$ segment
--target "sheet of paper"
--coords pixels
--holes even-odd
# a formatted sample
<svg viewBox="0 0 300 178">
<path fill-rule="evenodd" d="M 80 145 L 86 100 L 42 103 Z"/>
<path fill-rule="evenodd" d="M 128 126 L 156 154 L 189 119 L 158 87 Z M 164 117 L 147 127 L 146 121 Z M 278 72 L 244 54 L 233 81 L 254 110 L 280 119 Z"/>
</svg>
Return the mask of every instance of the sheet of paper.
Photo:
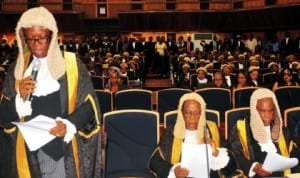
<svg viewBox="0 0 300 178">
<path fill-rule="evenodd" d="M 186 168 L 190 171 L 188 177 L 194 177 L 198 178 L 203 177 L 208 177 L 210 171 L 212 156 L 212 150 L 210 145 L 204 144 L 197 145 L 193 144 L 183 143 L 182 145 L 182 149 L 181 166 Z M 208 158 L 207 160 L 207 156 L 208 154 Z"/>
<path fill-rule="evenodd" d="M 292 168 L 298 164 L 298 159 L 294 158 L 287 158 L 280 155 L 274 152 L 269 152 L 266 157 L 263 164 L 263 169 L 264 169 L 271 172 L 282 171 L 286 169 Z"/>
<path fill-rule="evenodd" d="M 56 125 L 55 120 L 49 117 L 43 115 L 39 115 L 27 122 L 11 122 L 14 124 L 19 128 L 30 151 L 34 151 L 38 149 L 55 138 L 55 136 L 50 134 L 49 130 Z"/>
</svg>

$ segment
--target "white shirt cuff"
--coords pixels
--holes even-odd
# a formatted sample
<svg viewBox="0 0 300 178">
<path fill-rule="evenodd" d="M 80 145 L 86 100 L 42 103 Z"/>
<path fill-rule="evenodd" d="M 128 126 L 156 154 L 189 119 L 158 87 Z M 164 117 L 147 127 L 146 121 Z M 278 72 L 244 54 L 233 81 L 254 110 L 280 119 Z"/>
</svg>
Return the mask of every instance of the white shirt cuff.
<svg viewBox="0 0 300 178">
<path fill-rule="evenodd" d="M 72 139 L 74 135 L 77 131 L 77 130 L 74 124 L 69 121 L 69 120 L 58 117 L 55 119 L 58 121 L 62 121 L 66 126 L 66 133 L 64 137 L 64 141 L 67 143 L 69 143 Z"/>
<path fill-rule="evenodd" d="M 18 114 L 19 118 L 26 116 L 31 115 L 32 111 L 31 105 L 31 101 L 29 101 L 25 100 L 25 103 L 18 92 L 15 98 L 15 104 L 16 110 Z"/>
<path fill-rule="evenodd" d="M 217 157 L 213 156 L 212 157 L 211 169 L 215 171 L 218 170 L 219 170 L 225 167 L 228 163 L 230 158 L 229 159 L 228 153 L 226 148 L 218 148 L 219 153 Z"/>
<path fill-rule="evenodd" d="M 258 162 L 254 162 L 250 168 L 248 175 L 250 177 L 252 177 L 256 175 L 256 174 L 253 170 L 255 166 Z"/>
</svg>

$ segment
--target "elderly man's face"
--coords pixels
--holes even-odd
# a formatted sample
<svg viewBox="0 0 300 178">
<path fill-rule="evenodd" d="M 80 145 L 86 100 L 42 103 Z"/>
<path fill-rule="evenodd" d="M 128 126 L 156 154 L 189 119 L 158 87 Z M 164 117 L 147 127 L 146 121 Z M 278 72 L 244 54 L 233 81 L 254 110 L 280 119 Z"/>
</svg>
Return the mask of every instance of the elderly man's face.
<svg viewBox="0 0 300 178">
<path fill-rule="evenodd" d="M 275 108 L 272 97 L 271 99 L 269 96 L 268 98 L 264 98 L 257 100 L 257 103 L 256 108 L 259 114 L 264 125 L 265 126 L 269 126 L 274 119 L 275 113 Z"/>
<path fill-rule="evenodd" d="M 182 113 L 184 118 L 186 129 L 193 130 L 197 130 L 198 124 L 200 118 L 201 112 L 201 108 L 200 103 L 194 100 L 188 100 L 184 102 L 182 109 Z"/>
<path fill-rule="evenodd" d="M 24 38 L 25 42 L 28 46 L 29 49 L 35 57 L 40 58 L 46 57 L 47 55 L 50 44 L 51 38 L 51 31 L 41 26 L 31 26 L 33 27 L 26 28 L 24 31 Z"/>
</svg>

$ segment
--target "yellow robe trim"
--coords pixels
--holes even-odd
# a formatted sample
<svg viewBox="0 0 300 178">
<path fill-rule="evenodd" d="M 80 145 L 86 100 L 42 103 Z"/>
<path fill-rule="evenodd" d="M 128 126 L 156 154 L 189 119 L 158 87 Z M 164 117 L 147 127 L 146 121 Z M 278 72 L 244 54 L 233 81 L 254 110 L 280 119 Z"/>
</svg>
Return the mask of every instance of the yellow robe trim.
<svg viewBox="0 0 300 178">
<path fill-rule="evenodd" d="M 182 139 L 176 138 L 174 138 L 173 143 L 172 151 L 171 156 L 171 164 L 173 165 L 177 164 L 180 160 L 182 145 Z"/>
<path fill-rule="evenodd" d="M 64 52 L 64 56 L 66 64 L 67 81 L 68 87 L 68 114 L 70 114 L 75 110 L 75 106 L 77 97 L 78 79 L 78 71 L 76 57 L 75 53 L 68 52 Z M 76 173 L 77 173 L 77 177 L 80 178 L 80 171 L 78 153 L 78 146 L 77 142 L 76 137 L 73 137 L 72 142 L 73 155 L 75 163 Z"/>
<path fill-rule="evenodd" d="M 25 144 L 24 139 L 20 131 L 19 130 L 17 134 L 16 147 L 16 161 L 18 173 L 18 177 L 23 178 L 31 178 L 30 169 L 29 170 L 28 160 L 26 152 Z M 24 70 L 23 70 L 25 73 L 27 66 L 28 68 L 30 57 L 30 52 L 26 52 L 24 55 Z M 19 90 L 19 80 L 16 80 L 15 83 L 15 89 L 17 93 Z M 10 133 L 17 129 L 13 128 L 8 130 Z M 20 122 L 24 122 L 24 118 L 20 118 Z"/>
<path fill-rule="evenodd" d="M 31 178 L 31 176 L 29 168 L 27 156 L 26 152 L 25 143 L 24 139 L 20 131 L 19 130 L 17 134 L 16 149 L 16 161 L 18 173 L 19 178 Z M 20 122 L 24 122 L 24 118 L 22 118 L 21 117 Z"/>
<path fill-rule="evenodd" d="M 208 126 L 211 133 L 212 140 L 214 140 L 214 143 L 215 141 L 217 147 L 220 147 L 220 139 L 219 130 L 216 124 L 214 124 L 216 123 L 212 121 L 208 121 L 206 122 Z"/>
<path fill-rule="evenodd" d="M 290 157 L 288 148 L 287 147 L 285 139 L 282 133 L 281 133 L 279 137 L 279 148 L 282 155 L 282 156 L 286 157 Z M 287 169 L 285 170 L 284 171 L 284 176 L 286 176 L 290 174 L 291 173 L 291 169 Z"/>
<path fill-rule="evenodd" d="M 245 119 L 243 120 L 238 120 L 237 122 L 238 136 L 239 134 L 240 143 L 241 143 L 244 154 L 244 155 L 246 158 L 246 159 L 250 160 L 250 156 L 247 143 L 246 127 L 245 123 L 246 121 Z"/>
<path fill-rule="evenodd" d="M 86 97 L 85 102 L 90 101 L 92 105 L 93 110 L 94 110 L 96 122 L 97 125 L 94 130 L 89 133 L 90 134 L 86 134 L 83 132 L 79 131 L 79 135 L 83 137 L 88 139 L 89 138 L 93 136 L 94 135 L 99 132 L 100 126 L 99 118 L 96 105 L 95 101 L 91 95 L 90 94 Z"/>
</svg>

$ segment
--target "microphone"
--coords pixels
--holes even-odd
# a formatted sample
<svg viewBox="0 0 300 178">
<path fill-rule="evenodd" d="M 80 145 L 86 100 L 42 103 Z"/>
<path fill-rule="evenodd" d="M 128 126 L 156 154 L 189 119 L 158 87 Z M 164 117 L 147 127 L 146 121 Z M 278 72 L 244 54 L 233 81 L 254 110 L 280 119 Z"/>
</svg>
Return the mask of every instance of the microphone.
<svg viewBox="0 0 300 178">
<path fill-rule="evenodd" d="M 205 145 L 206 157 L 207 170 L 207 174 L 208 178 L 210 178 L 210 171 L 209 162 L 208 147 L 208 142 L 207 144 L 208 136 L 208 132 L 207 134 L 208 130 L 206 125 L 204 125 L 204 138 L 206 146 Z"/>
<path fill-rule="evenodd" d="M 38 72 L 41 66 L 41 61 L 38 59 L 34 59 L 32 62 L 32 69 L 31 76 L 34 81 L 36 80 Z M 31 93 L 27 95 L 25 99 L 28 101 L 31 101 L 32 99 L 32 93 Z"/>
</svg>

